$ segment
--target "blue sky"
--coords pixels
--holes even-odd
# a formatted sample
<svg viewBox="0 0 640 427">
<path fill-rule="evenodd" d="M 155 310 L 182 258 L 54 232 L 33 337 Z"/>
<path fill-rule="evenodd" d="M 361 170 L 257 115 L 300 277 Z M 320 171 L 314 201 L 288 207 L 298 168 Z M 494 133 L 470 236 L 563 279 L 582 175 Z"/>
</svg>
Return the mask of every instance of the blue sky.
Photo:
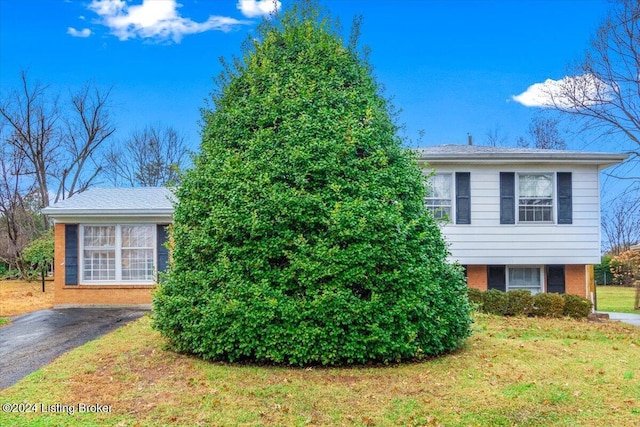
<svg viewBox="0 0 640 427">
<path fill-rule="evenodd" d="M 579 59 L 606 13 L 608 5 L 605 0 L 539 1 L 375 1 L 326 1 L 321 2 L 348 28 L 354 15 L 363 15 L 362 43 L 371 47 L 370 59 L 378 79 L 385 87 L 385 93 L 401 111 L 398 122 L 406 127 L 405 134 L 415 146 L 420 130 L 425 131 L 421 144 L 466 143 L 468 132 L 473 135 L 475 143 L 482 144 L 489 130 L 498 127 L 511 146 L 520 135 L 525 135 L 531 118 L 540 108 L 528 106 L 514 100 L 533 84 L 564 77 L 570 64 Z M 272 2 L 225 0 L 36 0 L 0 0 L 0 90 L 3 94 L 18 85 L 20 70 L 28 70 L 30 79 L 39 81 L 64 94 L 89 80 L 103 88 L 111 87 L 112 115 L 117 128 L 115 140 L 122 140 L 134 129 L 157 123 L 172 126 L 185 135 L 193 149 L 198 148 L 200 108 L 214 87 L 213 79 L 220 71 L 219 57 L 229 58 L 239 53 L 241 43 L 255 28 L 263 13 L 270 9 Z M 585 136 L 567 136 L 568 148 L 619 152 L 624 146 L 614 141 L 596 146 Z"/>
</svg>

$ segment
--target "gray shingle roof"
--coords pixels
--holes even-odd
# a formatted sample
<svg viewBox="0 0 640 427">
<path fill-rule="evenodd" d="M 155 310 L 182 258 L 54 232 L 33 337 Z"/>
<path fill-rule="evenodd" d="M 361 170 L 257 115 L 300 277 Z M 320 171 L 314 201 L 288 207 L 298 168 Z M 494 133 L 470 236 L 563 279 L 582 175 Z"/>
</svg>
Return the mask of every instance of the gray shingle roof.
<svg viewBox="0 0 640 427">
<path fill-rule="evenodd" d="M 161 187 L 144 187 L 142 188 L 92 188 L 61 201 L 43 209 L 43 213 L 56 217 L 56 215 L 74 215 L 125 214 L 135 214 L 143 212 L 147 214 L 159 215 L 172 214 L 175 197 L 170 189 Z"/>
<path fill-rule="evenodd" d="M 456 145 L 452 144 L 418 148 L 415 150 L 419 160 L 429 162 L 436 162 L 443 161 L 452 162 L 472 161 L 476 163 L 509 162 L 530 162 L 534 161 L 580 163 L 597 164 L 603 167 L 615 164 L 623 161 L 629 156 L 625 154 L 597 152 L 540 149 L 530 148 L 496 147 L 469 145 Z"/>
</svg>

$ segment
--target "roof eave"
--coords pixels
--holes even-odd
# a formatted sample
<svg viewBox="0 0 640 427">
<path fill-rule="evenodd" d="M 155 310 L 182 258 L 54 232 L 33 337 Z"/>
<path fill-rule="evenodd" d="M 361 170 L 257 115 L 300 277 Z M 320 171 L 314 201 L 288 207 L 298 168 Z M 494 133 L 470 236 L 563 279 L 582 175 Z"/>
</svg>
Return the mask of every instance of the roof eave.
<svg viewBox="0 0 640 427">
<path fill-rule="evenodd" d="M 597 165 L 601 168 L 609 167 L 622 162 L 628 158 L 628 154 L 595 155 L 591 155 L 584 153 L 578 154 L 574 153 L 560 154 L 557 153 L 528 155 L 526 154 L 499 154 L 477 153 L 473 155 L 457 154 L 443 154 L 421 155 L 417 158 L 418 164 L 503 164 L 507 163 L 512 164 L 530 164 L 542 162 L 552 164 L 570 164 Z"/>
<path fill-rule="evenodd" d="M 48 207 L 43 209 L 42 208 L 42 213 L 53 218 L 65 216 L 69 217 L 71 216 L 78 217 L 82 216 L 91 217 L 104 217 L 108 218 L 113 217 L 125 217 L 129 216 L 138 217 L 144 217 L 173 216 L 174 208 L 152 209 L 144 209 L 142 208 L 136 209 L 62 209 Z"/>
</svg>

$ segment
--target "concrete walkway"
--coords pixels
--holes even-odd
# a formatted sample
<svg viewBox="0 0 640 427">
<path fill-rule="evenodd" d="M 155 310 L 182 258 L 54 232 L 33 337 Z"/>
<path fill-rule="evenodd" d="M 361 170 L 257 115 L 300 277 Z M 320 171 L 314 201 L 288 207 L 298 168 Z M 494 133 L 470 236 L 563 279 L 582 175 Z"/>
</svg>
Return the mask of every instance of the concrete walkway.
<svg viewBox="0 0 640 427">
<path fill-rule="evenodd" d="M 27 375 L 45 366 L 62 354 L 144 315 L 148 311 L 132 309 L 90 308 L 72 308 L 68 309 L 44 310 L 30 313 L 12 318 L 12 324 L 0 328 L 0 390 L 11 386 Z"/>
<path fill-rule="evenodd" d="M 600 313 L 604 313 L 609 315 L 609 319 L 613 321 L 619 321 L 633 325 L 640 326 L 640 314 L 623 313 L 605 312 L 599 312 Z"/>
</svg>

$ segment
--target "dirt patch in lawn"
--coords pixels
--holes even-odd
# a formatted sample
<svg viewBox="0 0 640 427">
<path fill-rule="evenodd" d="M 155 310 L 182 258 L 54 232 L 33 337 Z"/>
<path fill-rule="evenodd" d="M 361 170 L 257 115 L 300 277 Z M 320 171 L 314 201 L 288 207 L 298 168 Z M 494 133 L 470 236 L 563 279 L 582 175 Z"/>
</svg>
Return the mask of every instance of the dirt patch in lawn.
<svg viewBox="0 0 640 427">
<path fill-rule="evenodd" d="M 0 280 L 0 317 L 8 317 L 27 313 L 43 309 L 48 309 L 53 307 L 54 284 L 52 279 L 45 280 L 45 293 L 42 292 L 42 285 L 40 281 L 7 280 Z"/>
</svg>

